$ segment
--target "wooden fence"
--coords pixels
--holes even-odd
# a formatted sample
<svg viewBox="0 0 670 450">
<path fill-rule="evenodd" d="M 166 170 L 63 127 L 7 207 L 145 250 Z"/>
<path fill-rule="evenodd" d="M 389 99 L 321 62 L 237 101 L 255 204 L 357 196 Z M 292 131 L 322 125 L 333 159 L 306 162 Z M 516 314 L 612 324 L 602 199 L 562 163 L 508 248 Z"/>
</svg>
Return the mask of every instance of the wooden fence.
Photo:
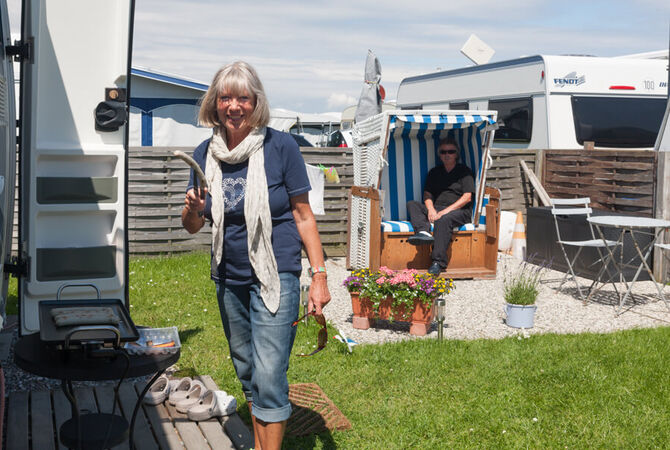
<svg viewBox="0 0 670 450">
<path fill-rule="evenodd" d="M 566 198 L 591 197 L 592 207 L 650 217 L 654 217 L 657 173 L 657 153 L 649 150 L 544 150 L 543 155 L 543 185 L 550 197 Z"/>
<path fill-rule="evenodd" d="M 194 235 L 189 234 L 181 227 L 181 212 L 184 201 L 184 195 L 189 175 L 189 169 L 182 161 L 172 156 L 173 150 L 181 150 L 190 154 L 193 148 L 159 147 L 136 147 L 129 150 L 128 178 L 129 182 L 128 218 L 129 250 L 131 254 L 168 254 L 179 252 L 198 250 L 208 250 L 211 242 L 210 228 L 208 226 Z M 353 182 L 352 152 L 350 148 L 307 148 L 300 149 L 307 164 L 322 164 L 327 167 L 334 166 L 337 170 L 340 177 L 340 184 L 326 183 L 324 191 L 324 206 L 325 214 L 316 216 L 321 239 L 329 255 L 344 255 L 346 250 L 347 214 L 347 194 Z"/>
<path fill-rule="evenodd" d="M 131 254 L 162 254 L 198 250 L 208 251 L 211 240 L 210 228 L 206 227 L 194 235 L 188 234 L 181 226 L 181 214 L 188 177 L 188 167 L 181 161 L 172 157 L 172 151 L 181 150 L 190 153 L 192 148 L 136 147 L 129 150 L 129 202 L 128 206 L 129 224 L 129 250 Z M 327 255 L 340 256 L 346 254 L 348 212 L 347 207 L 348 194 L 353 182 L 353 165 L 352 148 L 324 148 L 302 147 L 301 151 L 306 162 L 315 165 L 322 164 L 327 167 L 334 166 L 340 177 L 340 184 L 326 183 L 324 193 L 324 204 L 325 214 L 316 216 L 318 229 Z M 501 189 L 503 210 L 524 210 L 533 204 L 532 188 L 522 174 L 519 162 L 522 158 L 533 171 L 536 166 L 536 152 L 527 150 L 492 150 L 493 165 L 488 171 L 487 184 Z"/>
<path fill-rule="evenodd" d="M 522 211 L 525 217 L 526 208 L 538 205 L 537 199 L 534 194 L 534 189 L 521 168 L 520 161 L 525 161 L 529 168 L 540 177 L 541 159 L 537 157 L 539 151 L 523 149 L 492 149 L 490 153 L 492 158 L 492 166 L 488 169 L 486 184 L 501 190 L 501 204 L 502 210 L 511 211 Z"/>
</svg>

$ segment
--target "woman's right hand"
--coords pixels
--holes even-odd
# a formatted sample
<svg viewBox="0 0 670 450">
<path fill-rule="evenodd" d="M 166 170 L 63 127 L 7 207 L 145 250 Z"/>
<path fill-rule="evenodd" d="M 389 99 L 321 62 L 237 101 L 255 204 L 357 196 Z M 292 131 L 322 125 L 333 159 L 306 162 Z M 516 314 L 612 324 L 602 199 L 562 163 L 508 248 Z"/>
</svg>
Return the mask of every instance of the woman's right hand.
<svg viewBox="0 0 670 450">
<path fill-rule="evenodd" d="M 195 214 L 197 215 L 197 213 L 204 210 L 206 202 L 205 200 L 207 191 L 206 188 L 200 188 L 198 189 L 204 193 L 199 196 L 195 189 L 192 188 L 187 191 L 185 198 L 185 206 L 188 213 Z"/>
<path fill-rule="evenodd" d="M 186 194 L 185 199 L 185 206 L 182 212 L 182 224 L 187 231 L 191 234 L 198 232 L 203 227 L 205 223 L 204 217 L 199 213 L 205 209 L 206 188 L 200 188 L 200 191 L 204 194 L 200 195 L 193 189 L 189 189 Z"/>
</svg>

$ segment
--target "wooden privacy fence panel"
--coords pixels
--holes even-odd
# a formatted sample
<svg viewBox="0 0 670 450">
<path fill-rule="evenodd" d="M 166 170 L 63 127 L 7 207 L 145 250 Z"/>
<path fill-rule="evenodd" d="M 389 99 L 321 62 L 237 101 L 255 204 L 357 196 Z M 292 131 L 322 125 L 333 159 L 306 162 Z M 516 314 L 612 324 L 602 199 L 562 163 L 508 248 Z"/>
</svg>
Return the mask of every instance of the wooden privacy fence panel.
<svg viewBox="0 0 670 450">
<path fill-rule="evenodd" d="M 540 165 L 537 151 L 525 149 L 491 149 L 490 153 L 492 160 L 492 165 L 487 171 L 487 185 L 500 189 L 501 193 L 501 209 L 507 211 L 522 211 L 524 215 L 527 208 L 538 204 L 534 194 L 534 189 L 521 168 L 520 161 L 525 161 L 529 168 L 537 174 L 537 170 Z"/>
<path fill-rule="evenodd" d="M 650 217 L 654 217 L 656 185 L 657 154 L 649 150 L 545 150 L 544 154 L 543 185 L 550 197 L 564 198 L 591 197 L 592 207 Z"/>
<path fill-rule="evenodd" d="M 316 216 L 317 224 L 322 243 L 328 255 L 333 256 L 342 256 L 346 255 L 348 217 L 347 204 L 349 190 L 353 184 L 353 154 L 351 148 L 327 147 L 301 147 L 301 151 L 306 163 L 313 165 L 321 164 L 328 168 L 332 166 L 336 168 L 340 179 L 338 184 L 326 182 L 324 192 L 324 206 L 325 214 Z"/>
<path fill-rule="evenodd" d="M 128 163 L 128 228 L 129 250 L 131 254 L 169 253 L 207 249 L 211 238 L 209 227 L 205 227 L 201 232 L 191 235 L 182 228 L 181 215 L 186 187 L 188 183 L 189 169 L 187 165 L 172 155 L 172 150 L 180 150 L 192 154 L 193 148 L 138 147 L 130 149 Z"/>
<path fill-rule="evenodd" d="M 129 248 L 130 254 L 163 254 L 199 250 L 209 250 L 211 239 L 211 229 L 208 225 L 192 236 L 181 227 L 181 214 L 189 173 L 189 167 L 171 154 L 176 149 L 192 155 L 193 148 L 173 147 L 134 147 L 129 150 L 128 175 L 128 228 Z M 325 214 L 316 216 L 318 227 L 324 247 L 329 255 L 344 255 L 346 246 L 347 214 L 347 195 L 353 181 L 352 151 L 348 148 L 321 148 L 303 147 L 301 151 L 306 162 L 315 165 L 322 164 L 326 167 L 335 166 L 340 177 L 340 184 L 326 182 L 324 190 L 324 206 Z"/>
<path fill-rule="evenodd" d="M 188 234 L 181 226 L 181 213 L 189 172 L 185 164 L 172 156 L 172 151 L 179 150 L 191 154 L 193 148 L 173 147 L 136 147 L 129 150 L 129 203 L 128 207 L 129 223 L 129 249 L 131 254 L 161 254 L 198 250 L 208 251 L 211 241 L 210 226 L 193 235 Z M 335 166 L 340 177 L 340 184 L 326 182 L 324 193 L 324 208 L 326 214 L 316 216 L 317 224 L 324 247 L 328 255 L 337 256 L 346 254 L 347 224 L 347 203 L 348 193 L 353 183 L 353 161 L 351 148 L 328 148 L 302 147 L 301 151 L 306 163 L 314 165 L 322 164 L 326 167 Z M 487 173 L 487 184 L 499 188 L 502 193 L 502 209 L 512 211 L 523 210 L 534 204 L 532 187 L 523 174 L 518 161 L 524 160 L 532 170 L 536 170 L 536 150 L 507 150 L 495 149 L 491 151 L 493 162 Z"/>
</svg>

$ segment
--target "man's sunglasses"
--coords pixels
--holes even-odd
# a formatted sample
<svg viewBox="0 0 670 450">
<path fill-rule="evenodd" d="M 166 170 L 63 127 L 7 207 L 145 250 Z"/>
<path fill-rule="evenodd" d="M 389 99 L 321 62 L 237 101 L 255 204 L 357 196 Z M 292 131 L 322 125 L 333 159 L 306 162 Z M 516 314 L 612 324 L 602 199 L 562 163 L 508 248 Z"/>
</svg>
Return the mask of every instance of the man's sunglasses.
<svg viewBox="0 0 670 450">
<path fill-rule="evenodd" d="M 439 151 L 440 155 L 449 154 L 457 154 L 457 150 L 441 150 Z"/>
<path fill-rule="evenodd" d="M 300 354 L 297 356 L 311 356 L 324 349 L 327 343 L 328 336 L 325 317 L 321 314 L 317 314 L 313 311 L 312 311 L 305 314 L 292 323 L 292 326 L 296 326 L 305 318 L 309 316 L 313 316 L 315 320 L 322 328 L 319 330 L 317 344 L 318 342 L 317 349 L 312 352 L 308 354 Z"/>
</svg>

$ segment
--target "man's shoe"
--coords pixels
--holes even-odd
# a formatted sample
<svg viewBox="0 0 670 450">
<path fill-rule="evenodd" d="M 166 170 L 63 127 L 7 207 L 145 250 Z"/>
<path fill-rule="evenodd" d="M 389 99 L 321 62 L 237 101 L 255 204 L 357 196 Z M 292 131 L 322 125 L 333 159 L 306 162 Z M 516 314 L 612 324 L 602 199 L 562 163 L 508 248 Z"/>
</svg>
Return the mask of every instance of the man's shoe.
<svg viewBox="0 0 670 450">
<path fill-rule="evenodd" d="M 438 262 L 433 262 L 429 268 L 428 271 L 428 273 L 435 276 L 439 275 L 442 270 L 442 268 Z"/>
<path fill-rule="evenodd" d="M 408 242 L 413 245 L 429 245 L 433 243 L 434 239 L 432 235 L 426 231 L 421 231 L 408 238 Z"/>
</svg>

